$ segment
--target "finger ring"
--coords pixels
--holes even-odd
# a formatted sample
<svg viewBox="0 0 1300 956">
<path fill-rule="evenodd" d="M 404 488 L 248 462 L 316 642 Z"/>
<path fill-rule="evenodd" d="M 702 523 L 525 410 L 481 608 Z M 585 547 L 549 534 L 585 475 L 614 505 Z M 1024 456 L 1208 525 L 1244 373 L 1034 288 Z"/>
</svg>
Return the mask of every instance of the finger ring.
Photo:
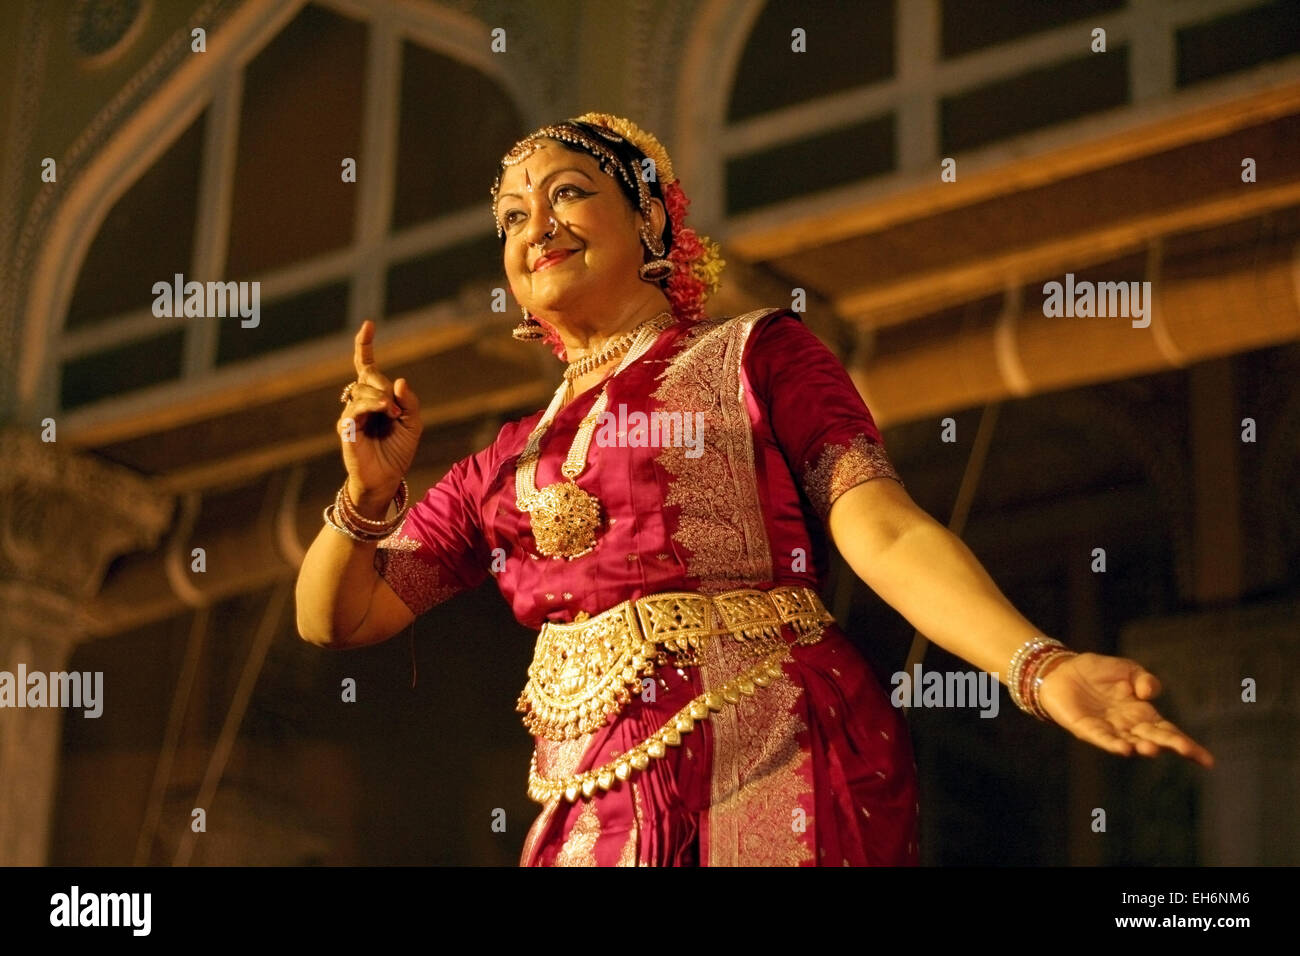
<svg viewBox="0 0 1300 956">
<path fill-rule="evenodd" d="M 345 386 L 342 392 L 340 402 L 345 405 L 351 401 L 353 388 L 359 383 L 357 381 L 353 381 Z"/>
</svg>

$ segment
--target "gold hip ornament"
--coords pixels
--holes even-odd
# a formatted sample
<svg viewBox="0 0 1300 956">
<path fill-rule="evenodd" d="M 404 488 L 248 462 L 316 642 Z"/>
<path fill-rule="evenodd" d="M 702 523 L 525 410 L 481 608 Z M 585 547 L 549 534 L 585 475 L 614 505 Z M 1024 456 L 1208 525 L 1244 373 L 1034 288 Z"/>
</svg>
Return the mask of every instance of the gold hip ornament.
<svg viewBox="0 0 1300 956">
<path fill-rule="evenodd" d="M 619 711 L 641 687 L 642 677 L 653 675 L 658 649 L 654 642 L 643 639 L 637 627 L 635 607 L 630 599 L 594 619 L 581 617 L 570 623 L 548 623 L 539 634 L 533 661 L 528 670 L 529 678 L 516 708 L 524 714 L 524 724 L 532 734 L 558 740 L 574 739 L 606 724 L 610 714 Z"/>
<path fill-rule="evenodd" d="M 577 486 L 575 479 L 585 469 L 588 450 L 598 420 L 607 407 L 607 380 L 591 410 L 581 422 L 561 470 L 564 479 L 538 490 L 535 478 L 541 438 L 559 412 L 571 384 L 567 375 L 558 388 L 550 405 L 533 431 L 518 461 L 516 475 L 516 503 L 520 511 L 528 514 L 537 549 L 546 557 L 572 559 L 590 552 L 596 545 L 596 533 L 603 521 L 599 499 Z M 632 343 L 622 361 L 610 378 L 615 377 L 650 348 L 660 332 L 676 321 L 671 314 L 664 312 L 640 324 L 632 333 Z"/>
</svg>

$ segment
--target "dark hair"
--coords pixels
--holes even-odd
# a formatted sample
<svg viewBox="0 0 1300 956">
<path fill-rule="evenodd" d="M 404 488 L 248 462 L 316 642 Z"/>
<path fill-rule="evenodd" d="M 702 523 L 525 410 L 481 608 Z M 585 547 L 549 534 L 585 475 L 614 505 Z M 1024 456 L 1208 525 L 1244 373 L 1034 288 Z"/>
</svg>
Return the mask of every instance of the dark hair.
<svg viewBox="0 0 1300 956">
<path fill-rule="evenodd" d="M 582 129 L 609 149 L 633 177 L 641 177 L 646 155 L 626 138 L 619 142 L 609 141 L 598 133 L 593 125 L 578 121 L 568 121 L 573 125 Z M 651 197 L 659 200 L 665 207 L 665 223 L 662 236 L 665 258 L 673 247 L 673 230 L 657 169 L 655 177 L 646 183 Z M 612 177 L 634 212 L 641 213 L 638 194 L 619 174 Z M 551 140 L 568 151 L 595 159 L 599 163 L 602 158 L 579 146 L 563 140 Z M 505 243 L 504 232 L 501 236 L 501 244 Z M 499 171 L 504 172 L 503 164 Z"/>
</svg>

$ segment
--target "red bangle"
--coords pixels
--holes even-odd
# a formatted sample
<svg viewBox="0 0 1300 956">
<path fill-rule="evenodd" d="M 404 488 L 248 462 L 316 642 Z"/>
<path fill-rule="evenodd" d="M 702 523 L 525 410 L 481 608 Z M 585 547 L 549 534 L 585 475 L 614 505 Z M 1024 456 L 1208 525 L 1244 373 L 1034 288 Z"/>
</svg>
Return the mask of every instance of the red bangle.
<svg viewBox="0 0 1300 956">
<path fill-rule="evenodd" d="M 1053 653 L 1043 655 L 1033 662 L 1032 673 L 1027 675 L 1024 687 L 1024 698 L 1029 705 L 1031 711 L 1035 716 L 1044 721 L 1051 721 L 1050 715 L 1045 711 L 1041 702 L 1041 692 L 1042 682 L 1045 676 L 1044 671 L 1052 664 L 1078 655 L 1074 652 L 1061 648 L 1053 648 Z"/>
</svg>

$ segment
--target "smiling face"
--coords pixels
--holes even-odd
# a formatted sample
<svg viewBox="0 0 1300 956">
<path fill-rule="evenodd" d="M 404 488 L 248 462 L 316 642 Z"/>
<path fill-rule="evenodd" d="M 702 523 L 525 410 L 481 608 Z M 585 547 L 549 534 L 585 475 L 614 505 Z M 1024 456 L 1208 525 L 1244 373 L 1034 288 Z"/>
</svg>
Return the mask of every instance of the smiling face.
<svg viewBox="0 0 1300 956">
<path fill-rule="evenodd" d="M 640 296 L 645 285 L 636 272 L 645 259 L 639 229 L 643 220 L 613 179 L 602 171 L 597 161 L 586 152 L 575 152 L 552 140 L 543 140 L 531 155 L 502 173 L 496 212 L 505 234 L 504 265 L 515 298 L 532 313 L 562 321 L 566 316 L 592 322 L 613 303 Z M 655 200 L 651 228 L 662 231 L 664 220 L 663 205 Z M 557 258 L 545 259 L 548 253 L 565 253 Z"/>
</svg>

